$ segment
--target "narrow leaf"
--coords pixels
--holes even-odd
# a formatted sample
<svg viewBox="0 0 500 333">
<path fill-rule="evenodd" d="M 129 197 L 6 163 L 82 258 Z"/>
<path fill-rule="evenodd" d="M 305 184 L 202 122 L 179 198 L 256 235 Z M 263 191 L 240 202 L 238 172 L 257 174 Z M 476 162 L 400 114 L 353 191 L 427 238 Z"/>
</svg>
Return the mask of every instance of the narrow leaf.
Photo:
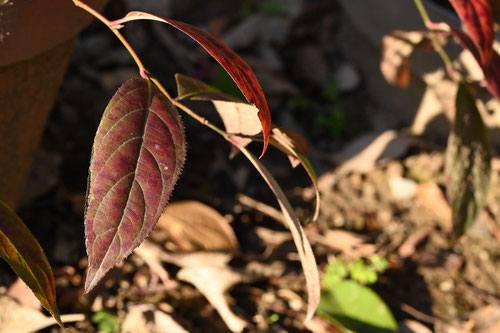
<svg viewBox="0 0 500 333">
<path fill-rule="evenodd" d="M 142 12 L 135 11 L 129 13 L 123 18 L 114 22 L 117 26 L 128 21 L 139 20 L 151 20 L 166 23 L 176 28 L 189 36 L 200 44 L 226 71 L 230 75 L 250 104 L 256 105 L 258 112 L 258 116 L 263 127 L 264 145 L 262 155 L 264 154 L 268 146 L 271 129 L 271 118 L 269 108 L 261 87 L 254 73 L 248 64 L 232 50 L 214 36 L 192 25 L 177 21 Z"/>
<path fill-rule="evenodd" d="M 491 169 L 490 161 L 491 157 L 490 148 L 487 136 L 487 130 L 479 112 L 474 98 L 466 84 L 461 81 L 456 98 L 456 113 L 454 127 L 449 139 L 446 155 L 446 163 L 449 180 L 447 191 L 451 204 L 455 238 L 460 237 L 473 225 L 485 204 L 489 188 Z"/>
<path fill-rule="evenodd" d="M 90 291 L 104 275 L 107 271 L 127 257 L 145 238 L 155 226 L 167 203 L 168 199 L 179 176 L 185 159 L 185 140 L 182 122 L 175 108 L 167 98 L 146 79 L 132 79 L 121 86 L 111 100 L 104 113 L 95 137 L 89 173 L 89 186 L 85 217 L 85 230 L 87 251 L 89 258 L 89 263 L 85 287 L 86 292 Z"/>
<path fill-rule="evenodd" d="M 307 286 L 308 296 L 308 300 L 307 313 L 305 322 L 309 321 L 314 314 L 319 303 L 320 295 L 320 288 L 319 275 L 313 251 L 301 225 L 291 205 L 279 185 L 270 173 L 259 160 L 244 147 L 238 147 L 243 154 L 247 157 L 264 179 L 276 197 L 282 212 L 290 230 L 300 258 L 301 263 L 303 268 Z"/>
<path fill-rule="evenodd" d="M 20 218 L 4 203 L 0 200 L 0 256 L 7 262 L 21 279 L 28 285 L 40 302 L 52 315 L 60 326 L 64 327 L 60 317 L 56 302 L 55 283 L 51 268 L 45 255 L 40 245 L 36 239 Z"/>
<path fill-rule="evenodd" d="M 464 24 L 467 31 L 480 53 L 481 60 L 481 64 L 485 65 L 489 63 L 492 55 L 492 47 L 494 38 L 493 23 L 493 12 L 491 6 L 490 0 L 450 0 L 451 3 Z"/>
</svg>

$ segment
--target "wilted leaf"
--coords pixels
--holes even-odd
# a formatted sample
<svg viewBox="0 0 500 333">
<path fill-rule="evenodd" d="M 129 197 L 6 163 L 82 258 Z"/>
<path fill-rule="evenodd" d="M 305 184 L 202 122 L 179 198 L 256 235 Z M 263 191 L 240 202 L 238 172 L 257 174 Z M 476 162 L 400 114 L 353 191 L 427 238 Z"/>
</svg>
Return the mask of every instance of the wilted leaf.
<svg viewBox="0 0 500 333">
<path fill-rule="evenodd" d="M 199 43 L 227 72 L 232 78 L 248 101 L 251 104 L 255 105 L 258 110 L 258 115 L 263 129 L 264 143 L 263 154 L 267 148 L 269 140 L 271 128 L 271 118 L 269 108 L 261 87 L 255 75 L 249 65 L 232 50 L 212 35 L 194 26 L 181 22 L 142 12 L 135 11 L 130 13 L 122 19 L 115 21 L 117 25 L 130 21 L 137 20 L 151 20 L 166 23 L 178 29 Z"/>
<path fill-rule="evenodd" d="M 108 105 L 104 113 L 95 138 L 89 174 L 89 186 L 85 218 L 85 228 L 87 252 L 89 257 L 89 264 L 85 286 L 86 292 L 90 291 L 108 270 L 128 256 L 144 239 L 154 227 L 167 203 L 168 199 L 179 176 L 185 159 L 185 138 L 181 120 L 174 106 L 146 79 L 133 79 L 121 86 Z"/>
<path fill-rule="evenodd" d="M 299 135 L 299 134 L 288 129 L 274 127 L 272 130 L 271 139 L 271 144 L 286 153 L 294 167 L 300 163 L 306 171 L 314 186 L 316 200 L 315 209 L 312 220 L 315 221 L 319 215 L 320 205 L 320 197 L 318 181 L 316 174 L 309 160 L 305 155 L 308 151 L 308 145 L 306 139 Z"/>
<path fill-rule="evenodd" d="M 452 208 L 452 214 L 455 238 L 458 238 L 468 230 L 476 220 L 486 201 L 490 183 L 491 165 L 490 161 L 491 156 L 486 127 L 477 108 L 475 100 L 466 84 L 461 81 L 456 98 L 456 112 L 454 126 L 449 138 L 446 155 L 446 164 L 449 180 L 447 191 Z"/>
<path fill-rule="evenodd" d="M 493 15 L 490 0 L 450 0 L 451 3 L 464 24 L 469 35 L 479 51 L 482 65 L 488 64 L 492 55 L 492 46 L 494 38 L 493 23 Z"/>
<path fill-rule="evenodd" d="M 428 47 L 430 43 L 428 33 L 417 31 L 406 31 L 396 30 L 384 36 L 382 40 L 382 48 L 380 66 L 380 70 L 387 82 L 391 84 L 406 87 L 410 82 L 411 69 L 410 66 L 410 59 L 412 54 L 417 48 Z"/>
<path fill-rule="evenodd" d="M 166 231 L 167 237 L 177 245 L 181 251 L 226 251 L 233 252 L 238 250 L 238 243 L 233 230 L 230 226 L 228 222 L 221 214 L 211 207 L 196 201 L 182 201 L 173 203 L 167 206 L 159 220 L 157 229 L 160 228 Z"/>
<path fill-rule="evenodd" d="M 384 333 L 397 332 L 398 326 L 390 310 L 383 300 L 371 289 L 351 280 L 344 280 L 335 284 L 333 288 L 328 290 L 321 295 L 321 299 L 318 310 L 320 315 L 343 327 L 355 332 L 361 332 Z"/>
<path fill-rule="evenodd" d="M 320 291 L 319 275 L 313 251 L 301 225 L 291 205 L 277 182 L 264 165 L 244 147 L 238 147 L 243 154 L 247 157 L 266 182 L 276 197 L 282 212 L 293 237 L 300 259 L 306 280 L 308 295 L 308 300 L 307 313 L 305 322 L 309 321 L 312 317 L 319 303 Z"/>
<path fill-rule="evenodd" d="M 56 296 L 54 279 L 51 268 L 45 255 L 37 240 L 19 217 L 6 205 L 0 200 L 0 255 L 12 268 L 21 279 L 28 285 L 40 302 L 54 317 L 59 325 L 63 327 L 59 314 L 56 302 Z"/>
</svg>

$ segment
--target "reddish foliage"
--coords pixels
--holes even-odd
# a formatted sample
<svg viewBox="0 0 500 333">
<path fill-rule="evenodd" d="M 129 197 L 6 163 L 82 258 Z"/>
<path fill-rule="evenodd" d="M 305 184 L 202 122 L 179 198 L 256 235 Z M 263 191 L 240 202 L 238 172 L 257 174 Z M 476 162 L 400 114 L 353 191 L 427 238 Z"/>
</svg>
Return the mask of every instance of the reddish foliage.
<svg viewBox="0 0 500 333">
<path fill-rule="evenodd" d="M 185 158 L 185 140 L 182 123 L 175 108 L 168 99 L 145 79 L 137 79 L 126 82 L 114 95 L 104 113 L 95 138 L 89 174 L 89 190 L 85 218 L 86 245 L 89 258 L 88 271 L 85 288 L 88 293 L 108 270 L 128 256 L 145 238 L 154 227 L 163 211 L 174 186 L 180 174 Z"/>
</svg>

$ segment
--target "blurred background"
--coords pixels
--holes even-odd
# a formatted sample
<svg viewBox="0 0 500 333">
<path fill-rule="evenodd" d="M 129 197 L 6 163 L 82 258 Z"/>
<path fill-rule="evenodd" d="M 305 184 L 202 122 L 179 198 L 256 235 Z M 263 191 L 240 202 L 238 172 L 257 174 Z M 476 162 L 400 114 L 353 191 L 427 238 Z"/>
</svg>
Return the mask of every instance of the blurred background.
<svg viewBox="0 0 500 333">
<path fill-rule="evenodd" d="M 314 210 L 314 190 L 303 168 L 292 168 L 286 156 L 271 147 L 262 160 L 285 190 L 302 222 L 315 252 L 324 288 L 319 315 L 305 325 L 305 282 L 289 230 L 284 227 L 272 192 L 243 156 L 228 157 L 231 150 L 228 142 L 182 113 L 188 144 L 186 166 L 171 198 L 171 204 L 144 246 L 132 254 L 122 265 L 112 270 L 94 291 L 83 296 L 84 273 L 87 265 L 84 243 L 83 217 L 91 149 L 100 116 L 116 90 L 127 80 L 139 76 L 136 66 L 124 47 L 102 23 L 94 21 L 80 34 L 39 146 L 28 182 L 19 203 L 19 213 L 45 250 L 55 274 L 59 308 L 63 314 L 84 314 L 68 326 L 67 332 L 340 332 L 348 328 L 360 332 L 496 332 L 500 330 L 500 249 L 498 169 L 498 101 L 484 96 L 484 116 L 492 134 L 494 172 L 487 210 L 465 238 L 450 246 L 451 212 L 445 197 L 444 155 L 456 89 L 448 79 L 438 56 L 429 50 L 416 50 L 412 59 L 412 77 L 406 89 L 387 84 L 380 72 L 382 37 L 394 30 L 423 30 L 422 22 L 411 0 L 221 0 L 208 2 L 196 0 L 111 0 L 102 12 L 109 19 L 119 19 L 131 10 L 139 10 L 190 23 L 217 36 L 249 63 L 260 81 L 269 104 L 273 122 L 301 134 L 308 142 L 309 158 L 318 175 L 322 206 L 318 221 L 309 224 Z M 227 93 L 241 96 L 232 80 L 198 44 L 168 25 L 147 21 L 128 23 L 122 31 L 148 67 L 172 94 L 176 95 L 175 72 L 195 77 Z M 42 311 L 7 265 L 0 262 L 0 299 L 3 303 L 0 327 L 12 327 L 9 332 L 60 332 L 61 328 L 28 326 Z M 445 1 L 424 1 L 433 19 L 461 24 Z M 476 78 L 481 75 L 470 54 L 451 44 L 447 49 L 468 75 Z M 188 105 L 215 124 L 222 124 L 211 104 L 191 101 Z M 254 144 L 250 147 L 257 155 L 262 145 Z"/>
</svg>

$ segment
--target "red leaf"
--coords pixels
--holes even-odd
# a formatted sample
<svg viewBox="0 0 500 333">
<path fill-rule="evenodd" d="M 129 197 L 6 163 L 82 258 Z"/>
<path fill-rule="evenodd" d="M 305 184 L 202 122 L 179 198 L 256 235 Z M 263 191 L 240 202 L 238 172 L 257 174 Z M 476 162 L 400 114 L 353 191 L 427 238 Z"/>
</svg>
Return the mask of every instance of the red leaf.
<svg viewBox="0 0 500 333">
<path fill-rule="evenodd" d="M 123 18 L 114 22 L 116 27 L 120 27 L 122 23 L 135 20 L 151 20 L 166 23 L 176 28 L 189 36 L 200 44 L 228 73 L 237 85 L 249 103 L 255 105 L 259 111 L 258 116 L 262 124 L 264 140 L 264 147 L 261 157 L 265 152 L 269 142 L 271 127 L 271 118 L 269 108 L 261 87 L 255 75 L 249 65 L 232 50 L 212 35 L 196 27 L 189 24 L 169 19 L 162 18 L 158 16 L 138 11 L 134 11 L 129 13 Z"/>
<path fill-rule="evenodd" d="M 53 316 L 61 327 L 64 327 L 60 318 L 56 302 L 56 296 L 54 279 L 51 268 L 45 255 L 37 240 L 19 217 L 6 205 L 0 200 L 0 257 L 6 260 L 19 277 L 23 280 L 33 292 L 40 302 Z"/>
<path fill-rule="evenodd" d="M 479 50 L 475 46 L 473 40 L 466 34 L 463 31 L 456 29 L 450 27 L 450 31 L 455 35 L 462 46 L 470 51 L 473 55 L 483 71 L 486 83 L 487 88 L 495 97 L 500 98 L 500 55 L 494 50 L 492 50 L 491 60 L 486 64 L 481 64 L 481 56 Z"/>
<path fill-rule="evenodd" d="M 490 0 L 450 0 L 451 3 L 464 24 L 467 31 L 480 53 L 481 61 L 480 63 L 484 65 L 488 64 L 491 59 L 492 53 L 492 46 L 494 38 L 493 23 L 493 15 Z"/>
<path fill-rule="evenodd" d="M 185 140 L 182 122 L 174 106 L 146 79 L 135 79 L 127 82 L 119 88 L 105 110 L 95 138 L 89 174 L 89 187 L 85 218 L 86 243 L 89 263 L 85 287 L 86 293 L 92 289 L 108 270 L 128 256 L 145 238 L 151 231 L 157 222 L 179 177 L 185 158 Z"/>
</svg>

